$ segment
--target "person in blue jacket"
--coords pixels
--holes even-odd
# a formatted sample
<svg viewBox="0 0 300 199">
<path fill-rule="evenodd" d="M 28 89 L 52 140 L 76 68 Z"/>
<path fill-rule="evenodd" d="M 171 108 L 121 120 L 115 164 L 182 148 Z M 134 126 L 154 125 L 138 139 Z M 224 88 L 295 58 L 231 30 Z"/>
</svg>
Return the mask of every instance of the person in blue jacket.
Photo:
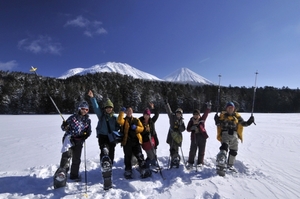
<svg viewBox="0 0 300 199">
<path fill-rule="evenodd" d="M 117 122 L 117 118 L 114 114 L 113 110 L 114 106 L 110 99 L 107 100 L 104 104 L 104 109 L 100 108 L 94 95 L 91 89 L 88 93 L 89 96 L 94 110 L 98 118 L 98 123 L 96 129 L 99 147 L 100 147 L 100 160 L 101 162 L 102 158 L 107 152 L 106 150 L 108 150 L 108 154 L 113 165 L 114 160 L 115 150 L 116 143 L 109 139 L 113 133 L 113 131 L 119 131 L 120 127 L 120 126 Z"/>
</svg>

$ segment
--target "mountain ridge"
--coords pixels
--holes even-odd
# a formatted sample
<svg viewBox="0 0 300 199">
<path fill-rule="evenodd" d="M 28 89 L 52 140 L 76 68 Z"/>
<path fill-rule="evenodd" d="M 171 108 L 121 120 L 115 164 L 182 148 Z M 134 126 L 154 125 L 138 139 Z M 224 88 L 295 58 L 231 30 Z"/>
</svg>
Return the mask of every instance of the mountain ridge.
<svg viewBox="0 0 300 199">
<path fill-rule="evenodd" d="M 179 83 L 201 84 L 202 85 L 213 85 L 213 83 L 207 79 L 201 76 L 187 68 L 182 68 L 177 70 L 173 72 L 167 76 L 165 78 L 161 79 L 151 74 L 144 72 L 129 65 L 130 64 L 115 62 L 107 62 L 105 63 L 97 64 L 88 68 L 76 68 L 70 69 L 64 73 L 59 77 L 57 78 L 64 79 L 76 75 L 84 75 L 89 73 L 106 72 L 112 72 L 119 73 L 119 74 L 131 76 L 136 79 L 140 79 L 160 81 L 167 81 Z"/>
</svg>

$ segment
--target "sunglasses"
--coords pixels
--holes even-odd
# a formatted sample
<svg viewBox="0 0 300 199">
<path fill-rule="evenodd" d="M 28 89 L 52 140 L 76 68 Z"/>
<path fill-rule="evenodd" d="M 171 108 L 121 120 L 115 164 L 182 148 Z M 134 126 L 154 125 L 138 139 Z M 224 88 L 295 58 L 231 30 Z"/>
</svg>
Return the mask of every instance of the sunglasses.
<svg viewBox="0 0 300 199">
<path fill-rule="evenodd" d="M 82 111 L 89 111 L 89 109 L 87 108 L 81 108 Z"/>
</svg>

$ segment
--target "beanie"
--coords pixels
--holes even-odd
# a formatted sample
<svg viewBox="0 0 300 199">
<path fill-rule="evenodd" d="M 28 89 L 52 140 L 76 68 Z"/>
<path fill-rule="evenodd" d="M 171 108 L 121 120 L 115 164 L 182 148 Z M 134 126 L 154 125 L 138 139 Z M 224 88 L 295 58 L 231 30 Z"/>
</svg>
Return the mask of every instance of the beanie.
<svg viewBox="0 0 300 199">
<path fill-rule="evenodd" d="M 230 106 L 233 106 L 231 107 L 235 108 L 235 106 L 233 102 L 229 102 L 226 104 L 226 108 Z"/>
<path fill-rule="evenodd" d="M 150 109 L 146 108 L 143 113 L 144 114 L 151 115 L 151 113 Z"/>
<path fill-rule="evenodd" d="M 89 104 L 85 101 L 83 101 L 79 103 L 78 108 L 78 109 L 83 108 L 89 109 Z"/>
<path fill-rule="evenodd" d="M 105 107 L 110 107 L 114 108 L 114 106 L 110 99 L 109 99 L 105 102 L 104 107 L 107 108 Z"/>
<path fill-rule="evenodd" d="M 183 113 L 183 110 L 181 108 L 177 108 L 175 112 L 175 113 L 179 112 L 182 116 Z"/>
<path fill-rule="evenodd" d="M 200 110 L 196 109 L 193 111 L 193 114 L 197 114 L 200 115 Z"/>
</svg>

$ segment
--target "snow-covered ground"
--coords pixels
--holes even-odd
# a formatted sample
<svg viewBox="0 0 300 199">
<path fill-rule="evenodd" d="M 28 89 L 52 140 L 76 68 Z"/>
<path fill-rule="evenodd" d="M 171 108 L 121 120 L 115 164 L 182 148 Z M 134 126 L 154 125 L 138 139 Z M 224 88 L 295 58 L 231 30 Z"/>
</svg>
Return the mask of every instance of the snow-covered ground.
<svg viewBox="0 0 300 199">
<path fill-rule="evenodd" d="M 300 141 L 300 114 L 254 114 L 257 125 L 253 125 L 244 129 L 244 143 L 240 143 L 236 166 L 238 174 L 229 174 L 225 177 L 216 176 L 215 159 L 220 144 L 216 139 L 216 129 L 213 118 L 214 113 L 210 113 L 206 123 L 206 127 L 210 137 L 207 141 L 205 164 L 201 172 L 188 171 L 181 165 L 179 169 L 162 170 L 164 181 L 159 173 L 153 173 L 152 177 L 141 180 L 136 172 L 135 179 L 129 180 L 123 179 L 123 151 L 119 144 L 116 148 L 116 155 L 113 173 L 113 189 L 103 191 L 102 180 L 99 165 L 99 149 L 95 133 L 97 119 L 96 115 L 91 115 L 93 133 L 86 143 L 87 195 L 86 194 L 84 152 L 82 156 L 82 162 L 80 170 L 83 177 L 81 182 L 69 182 L 67 187 L 54 190 L 52 184 L 52 177 L 58 166 L 60 160 L 61 140 L 63 133 L 60 129 L 62 118 L 58 115 L 0 115 L 1 126 L 0 147 L 1 156 L 0 167 L 0 198 L 16 199 L 21 198 L 33 199 L 48 198 L 63 198 L 67 199 L 82 198 L 125 198 L 129 199 L 158 198 L 172 198 L 176 199 L 191 198 L 219 199 L 224 198 L 300 198 L 300 157 L 299 153 Z M 169 155 L 168 146 L 165 142 L 168 125 L 168 119 L 166 114 L 161 114 L 156 124 L 157 131 L 159 135 L 160 143 L 158 147 L 158 158 L 162 167 L 167 168 Z M 188 132 L 184 132 L 183 151 L 186 160 L 189 150 L 190 140 Z M 242 112 L 243 119 L 248 119 L 251 114 Z M 192 115 L 184 114 L 186 124 Z M 138 117 L 142 114 L 134 114 Z M 70 115 L 64 115 L 65 119 Z"/>
</svg>

